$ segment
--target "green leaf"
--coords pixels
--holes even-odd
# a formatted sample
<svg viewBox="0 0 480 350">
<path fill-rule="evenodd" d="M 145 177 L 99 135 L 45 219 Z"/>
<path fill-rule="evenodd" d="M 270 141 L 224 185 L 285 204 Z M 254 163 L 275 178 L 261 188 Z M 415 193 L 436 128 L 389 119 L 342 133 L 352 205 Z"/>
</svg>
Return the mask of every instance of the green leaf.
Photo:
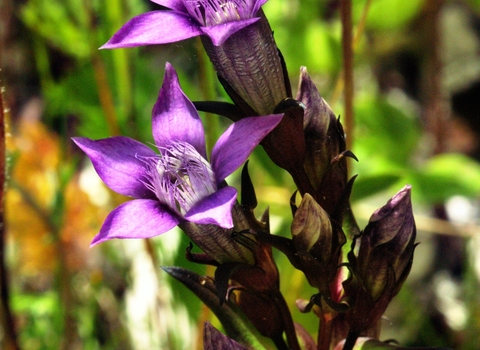
<svg viewBox="0 0 480 350">
<path fill-rule="evenodd" d="M 403 0 L 377 0 L 372 1 L 368 12 L 367 23 L 367 27 L 370 29 L 375 29 L 379 30 L 384 29 L 398 29 L 398 27 L 407 25 L 420 11 L 424 2 L 423 0 L 411 0 L 407 1 Z M 358 0 L 353 2 L 353 17 L 358 20 L 362 12 L 366 2 L 365 0 Z"/>
<path fill-rule="evenodd" d="M 21 17 L 23 21 L 31 30 L 47 40 L 48 42 L 67 54 L 77 58 L 86 58 L 90 56 L 91 50 L 88 19 L 86 6 L 79 2 L 72 1 L 68 2 L 58 1 L 44 1 L 32 0 L 22 7 L 21 13 Z"/>
<path fill-rule="evenodd" d="M 480 0 L 467 0 L 466 3 L 468 3 L 473 9 L 473 10 L 477 12 L 477 14 L 480 13 Z"/>
<path fill-rule="evenodd" d="M 253 327 L 240 310 L 232 303 L 227 301 L 221 304 L 213 281 L 207 277 L 203 277 L 186 269 L 178 267 L 162 267 L 163 270 L 182 283 L 198 297 L 213 311 L 220 321 L 229 337 L 246 346 L 253 349 L 266 349 L 258 340 Z"/>
<path fill-rule="evenodd" d="M 384 190 L 385 190 L 399 181 L 401 177 L 401 175 L 393 173 L 385 173 L 381 174 L 376 174 L 364 176 L 360 176 L 357 178 L 352 192 L 351 199 L 352 202 L 362 199 L 375 194 Z"/>
<path fill-rule="evenodd" d="M 312 22 L 306 29 L 304 40 L 306 50 L 306 56 L 301 58 L 303 62 L 301 64 L 309 67 L 312 71 L 325 73 L 337 71 L 340 69 L 341 60 L 339 59 L 341 51 L 339 40 L 332 35 L 333 30 L 326 24 L 317 20 Z"/>
<path fill-rule="evenodd" d="M 367 96 L 358 99 L 355 111 L 356 119 L 355 147 L 354 149 L 355 153 L 360 160 L 359 169 L 365 164 L 368 168 L 363 170 L 371 173 L 376 164 L 371 159 L 385 159 L 388 163 L 396 165 L 401 168 L 408 166 L 412 155 L 415 151 L 421 135 L 420 128 L 417 120 L 412 116 L 407 113 L 408 108 L 402 109 L 392 104 L 384 98 L 378 97 Z"/>
<path fill-rule="evenodd" d="M 422 200 L 429 203 L 440 203 L 455 195 L 460 195 L 472 198 L 477 197 L 480 193 L 480 164 L 469 157 L 459 154 L 450 153 L 436 156 L 430 159 L 424 168 L 419 171 L 412 174 L 411 181 L 414 188 L 414 193 Z"/>
<path fill-rule="evenodd" d="M 352 349 L 355 350 L 409 350 L 407 349 L 415 350 L 413 349 L 421 350 L 419 349 L 426 350 L 450 350 L 442 347 L 406 347 L 391 343 L 382 342 L 382 341 L 371 338 L 363 337 L 359 337 L 356 342 Z M 342 342 L 335 348 L 339 348 L 337 347 L 344 342 Z"/>
<path fill-rule="evenodd" d="M 226 349 L 235 350 L 246 350 L 246 348 L 233 340 L 224 335 L 219 331 L 212 326 L 208 321 L 204 325 L 204 350 Z"/>
</svg>

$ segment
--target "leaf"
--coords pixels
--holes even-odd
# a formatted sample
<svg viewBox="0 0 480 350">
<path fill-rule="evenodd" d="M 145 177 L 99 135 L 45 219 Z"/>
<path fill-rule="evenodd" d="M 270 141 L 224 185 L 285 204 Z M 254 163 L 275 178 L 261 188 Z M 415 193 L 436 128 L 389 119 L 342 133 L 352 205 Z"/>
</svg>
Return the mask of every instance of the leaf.
<svg viewBox="0 0 480 350">
<path fill-rule="evenodd" d="M 259 349 L 264 349 L 254 333 L 253 327 L 239 309 L 232 303 L 228 301 L 221 304 L 213 281 L 207 277 L 203 277 L 189 270 L 179 267 L 162 267 L 163 270 L 182 283 L 206 304 L 217 316 L 229 337 L 250 348 Z"/>
<path fill-rule="evenodd" d="M 387 189 L 388 188 L 398 182 L 401 177 L 401 175 L 394 173 L 382 173 L 380 174 L 376 174 L 363 176 L 359 176 L 356 181 L 353 189 L 351 198 L 352 202 L 365 198 Z"/>
<path fill-rule="evenodd" d="M 246 348 L 240 344 L 224 335 L 214 327 L 209 322 L 205 322 L 204 326 L 204 330 L 203 339 L 204 350 L 246 350 Z"/>
<path fill-rule="evenodd" d="M 451 153 L 436 156 L 430 159 L 425 167 L 411 175 L 411 179 L 406 179 L 411 182 L 414 189 L 414 194 L 418 196 L 422 200 L 429 203 L 440 203 L 455 195 L 462 195 L 470 198 L 477 197 L 480 193 L 480 164 L 467 156 Z"/>
<path fill-rule="evenodd" d="M 417 16 L 421 9 L 424 2 L 423 0 L 411 0 L 407 1 L 403 0 L 376 0 L 372 2 L 368 12 L 367 22 L 367 26 L 369 29 L 386 30 L 396 29 L 399 27 L 405 26 Z M 354 18 L 358 19 L 365 5 L 366 1 L 353 1 L 353 14 Z"/>
<path fill-rule="evenodd" d="M 409 350 L 407 349 L 415 350 L 413 349 L 420 350 L 449 350 L 448 348 L 440 347 L 405 347 L 394 344 L 384 342 L 374 339 L 365 337 L 361 337 L 357 339 L 357 340 L 352 350 Z M 342 340 L 333 350 L 339 350 L 343 349 L 344 344 L 346 340 Z"/>
<path fill-rule="evenodd" d="M 361 174 L 372 172 L 372 168 L 384 167 L 372 160 L 382 161 L 390 166 L 395 165 L 400 168 L 409 166 L 410 159 L 416 148 L 420 140 L 421 130 L 417 120 L 403 110 L 391 104 L 384 98 L 377 98 L 368 96 L 363 99 L 359 98 L 355 111 L 357 128 L 356 129 L 355 138 L 356 142 L 354 150 L 360 161 L 357 168 L 362 169 Z"/>
</svg>

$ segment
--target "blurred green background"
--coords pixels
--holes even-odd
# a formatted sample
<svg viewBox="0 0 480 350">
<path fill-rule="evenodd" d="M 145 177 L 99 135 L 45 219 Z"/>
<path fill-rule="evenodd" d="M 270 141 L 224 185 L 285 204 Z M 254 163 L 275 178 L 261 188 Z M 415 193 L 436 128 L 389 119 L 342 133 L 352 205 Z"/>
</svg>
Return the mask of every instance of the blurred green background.
<svg viewBox="0 0 480 350">
<path fill-rule="evenodd" d="M 175 264 L 205 274 L 205 268 L 185 261 L 184 252 L 189 242 L 177 229 L 146 241 L 110 241 L 90 249 L 88 245 L 110 210 L 126 199 L 107 190 L 80 151 L 71 143 L 71 136 L 84 136 L 95 139 L 121 134 L 152 143 L 150 117 L 162 81 L 165 62 L 170 61 L 178 70 L 182 87 L 191 100 L 226 100 L 198 38 L 169 45 L 130 49 L 98 50 L 130 17 L 159 7 L 146 0 L 0 0 L 0 75 L 7 120 L 8 181 L 6 203 L 6 256 L 11 306 L 20 349 L 199 349 L 202 321 L 214 318 L 188 290 L 168 277 L 158 266 Z M 407 183 L 412 184 L 419 245 L 416 252 L 413 271 L 401 293 L 394 299 L 383 321 L 382 340 L 394 338 L 405 346 L 443 346 L 459 349 L 478 349 L 480 329 L 480 101 L 480 0 L 353 0 L 355 69 L 355 129 L 352 135 L 354 152 L 360 161 L 352 165 L 352 174 L 359 174 L 353 193 L 354 213 L 363 228 L 372 212 Z M 337 0 L 271 0 L 263 6 L 285 59 L 294 88 L 297 83 L 300 66 L 307 66 L 320 92 L 338 115 L 343 114 L 341 28 Z M 259 200 L 258 216 L 269 205 L 274 233 L 288 236 L 290 221 L 289 197 L 295 189 L 287 174 L 274 167 L 260 148 L 253 155 L 249 166 Z M 314 334 L 318 323 L 314 315 L 296 312 L 294 299 L 309 299 L 313 292 L 300 272 L 293 269 L 283 255 L 275 252 L 281 275 L 281 286 L 296 320 Z M 210 147 L 228 123 L 216 116 L 204 116 Z M 228 179 L 232 185 L 239 185 L 239 173 Z M 4 329 L 0 329 L 0 341 L 9 338 Z"/>
</svg>

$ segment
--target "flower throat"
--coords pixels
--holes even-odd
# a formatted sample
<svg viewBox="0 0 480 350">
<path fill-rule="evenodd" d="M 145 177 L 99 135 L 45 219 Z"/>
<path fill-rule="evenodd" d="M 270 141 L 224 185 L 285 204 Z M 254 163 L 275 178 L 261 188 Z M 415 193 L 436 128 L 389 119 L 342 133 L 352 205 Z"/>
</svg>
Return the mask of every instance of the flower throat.
<svg viewBox="0 0 480 350">
<path fill-rule="evenodd" d="M 250 11 L 249 4 L 244 0 L 185 0 L 185 5 L 191 16 L 204 26 L 214 26 L 220 24 L 236 21 L 248 18 Z"/>
<path fill-rule="evenodd" d="M 184 142 L 173 142 L 171 146 L 160 148 L 161 156 L 146 159 L 146 163 L 148 167 L 147 173 L 149 178 L 144 184 L 154 193 L 160 201 L 182 216 L 197 203 L 217 190 L 215 176 L 210 164 L 200 155 L 192 145 Z"/>
</svg>

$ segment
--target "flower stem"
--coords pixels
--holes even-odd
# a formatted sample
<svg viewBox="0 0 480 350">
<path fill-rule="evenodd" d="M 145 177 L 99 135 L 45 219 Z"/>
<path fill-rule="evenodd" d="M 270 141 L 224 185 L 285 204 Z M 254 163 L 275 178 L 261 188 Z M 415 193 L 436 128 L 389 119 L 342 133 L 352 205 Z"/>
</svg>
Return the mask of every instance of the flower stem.
<svg viewBox="0 0 480 350">
<path fill-rule="evenodd" d="M 353 58 L 352 35 L 352 5 L 351 0 L 341 0 L 341 7 L 342 31 L 343 71 L 344 69 L 344 83 L 345 87 L 344 89 L 345 121 L 345 132 L 347 136 L 346 141 L 346 150 L 352 150 L 354 121 L 353 112 L 353 96 L 354 92 L 353 71 Z"/>
<path fill-rule="evenodd" d="M 300 350 L 300 348 L 297 337 L 292 317 L 285 300 L 282 294 L 279 291 L 274 297 L 275 303 L 279 311 L 280 311 L 284 326 L 288 345 L 288 349 L 293 350 Z M 278 346 L 277 342 L 274 340 L 277 346 Z"/>
<path fill-rule="evenodd" d="M 7 350 L 15 350 L 20 349 L 17 341 L 14 317 L 10 308 L 7 269 L 5 263 L 5 237 L 4 202 L 4 197 L 6 174 L 6 156 L 5 133 L 5 119 L 3 99 L 3 91 L 0 91 L 0 324 L 3 330 L 3 341 L 0 343 L 1 347 Z M 0 83 L 0 88 L 2 88 Z"/>
<path fill-rule="evenodd" d="M 106 72 L 105 67 L 101 58 L 98 53 L 92 53 L 92 64 L 94 71 L 94 75 L 96 82 L 99 97 L 101 106 L 104 112 L 110 135 L 120 135 L 120 127 L 118 123 L 118 119 L 113 100 L 112 92 L 109 86 Z"/>
<path fill-rule="evenodd" d="M 422 81 L 423 94 L 422 99 L 422 115 L 424 122 L 426 131 L 431 135 L 433 142 L 433 154 L 439 154 L 445 152 L 446 148 L 445 139 L 448 132 L 446 124 L 449 115 L 448 104 L 444 96 L 442 77 L 442 73 L 443 67 L 442 63 L 440 29 L 440 22 L 441 11 L 444 1 L 436 0 L 430 0 L 425 2 L 424 9 L 424 15 L 422 20 L 424 36 L 423 37 L 423 43 L 425 51 Z"/>
<path fill-rule="evenodd" d="M 198 61 L 199 70 L 198 68 L 200 87 L 202 94 L 202 98 L 207 101 L 214 100 L 215 95 L 214 76 L 213 68 L 209 62 L 208 57 L 203 48 L 201 40 L 197 38 L 195 45 Z M 207 153 L 210 153 L 212 148 L 219 136 L 219 122 L 218 118 L 210 113 L 206 113 L 204 120 L 205 129 L 209 131 L 206 135 L 207 139 Z"/>
<path fill-rule="evenodd" d="M 351 350 L 353 349 L 358 338 L 361 332 L 354 330 L 351 329 L 349 332 L 344 345 L 343 350 Z"/>
<path fill-rule="evenodd" d="M 332 329 L 332 321 L 327 321 L 324 314 L 320 317 L 319 326 L 319 328 L 317 346 L 317 350 L 326 350 L 330 349 L 330 345 L 331 341 L 333 327 Z"/>
</svg>

